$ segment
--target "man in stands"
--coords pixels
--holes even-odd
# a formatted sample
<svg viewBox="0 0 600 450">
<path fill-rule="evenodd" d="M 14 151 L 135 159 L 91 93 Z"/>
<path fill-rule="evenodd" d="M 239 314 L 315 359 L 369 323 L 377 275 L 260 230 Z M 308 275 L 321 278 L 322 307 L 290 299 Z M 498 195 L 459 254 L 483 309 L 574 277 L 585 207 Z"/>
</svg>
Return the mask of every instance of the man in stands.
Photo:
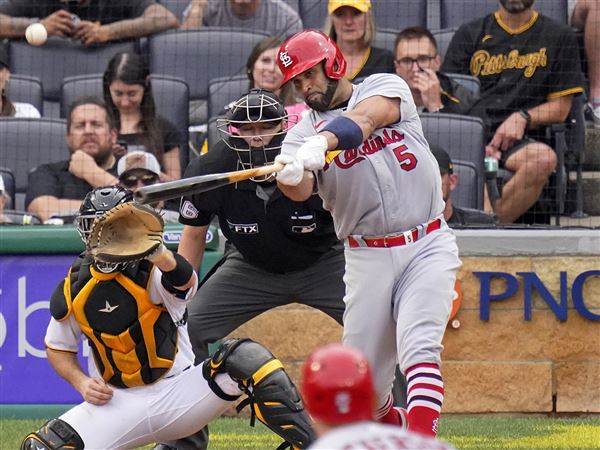
<svg viewBox="0 0 600 450">
<path fill-rule="evenodd" d="M 1 0 L 0 5 L 0 38 L 17 38 L 24 37 L 26 28 L 32 23 L 39 22 L 46 28 L 48 35 L 74 39 L 86 45 L 147 36 L 173 28 L 177 28 L 179 24 L 175 16 L 168 10 L 154 0 L 25 0 Z"/>
<path fill-rule="evenodd" d="M 110 122 L 106 108 L 102 100 L 90 97 L 77 100 L 71 107 L 67 120 L 67 132 L 66 139 L 70 154 L 70 158 L 64 161 L 39 165 L 29 176 L 25 203 L 28 212 L 35 214 L 45 221 L 52 216 L 68 217 L 72 220 L 88 192 L 97 187 L 117 184 L 115 157 L 113 153 L 113 146 L 116 142 L 118 132 Z"/>
</svg>

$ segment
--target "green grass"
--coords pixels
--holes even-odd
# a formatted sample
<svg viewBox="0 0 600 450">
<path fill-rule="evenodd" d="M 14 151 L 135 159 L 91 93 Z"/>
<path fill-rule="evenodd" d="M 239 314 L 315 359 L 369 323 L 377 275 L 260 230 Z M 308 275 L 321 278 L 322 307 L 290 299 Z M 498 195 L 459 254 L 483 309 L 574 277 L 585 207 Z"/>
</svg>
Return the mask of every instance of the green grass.
<svg viewBox="0 0 600 450">
<path fill-rule="evenodd" d="M 585 418 L 556 418 L 521 416 L 517 417 L 486 415 L 462 416 L 448 415 L 442 417 L 440 439 L 451 443 L 459 450 L 527 450 L 531 449 L 542 450 L 600 450 L 600 417 L 596 416 Z M 253 428 L 249 427 L 247 419 L 235 419 L 223 418 L 210 424 L 211 436 L 209 450 L 236 450 L 240 449 L 263 450 L 275 449 L 282 440 L 260 424 Z M 44 420 L 1 420 L 0 425 L 0 450 L 18 450 L 22 437 L 30 431 L 39 427 Z"/>
</svg>

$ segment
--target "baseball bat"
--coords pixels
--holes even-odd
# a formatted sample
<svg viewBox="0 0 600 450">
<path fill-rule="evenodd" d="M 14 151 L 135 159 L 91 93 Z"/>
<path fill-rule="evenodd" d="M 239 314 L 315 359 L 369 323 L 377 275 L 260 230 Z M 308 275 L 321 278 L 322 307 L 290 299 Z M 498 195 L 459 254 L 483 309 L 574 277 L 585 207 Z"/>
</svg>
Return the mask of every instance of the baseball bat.
<svg viewBox="0 0 600 450">
<path fill-rule="evenodd" d="M 276 162 L 271 165 L 267 165 L 261 167 L 230 172 L 203 175 L 141 187 L 135 194 L 135 196 L 138 202 L 145 204 L 172 199 L 188 195 L 204 192 L 237 182 L 251 178 L 275 173 L 281 170 L 284 166 L 283 164 Z"/>
</svg>

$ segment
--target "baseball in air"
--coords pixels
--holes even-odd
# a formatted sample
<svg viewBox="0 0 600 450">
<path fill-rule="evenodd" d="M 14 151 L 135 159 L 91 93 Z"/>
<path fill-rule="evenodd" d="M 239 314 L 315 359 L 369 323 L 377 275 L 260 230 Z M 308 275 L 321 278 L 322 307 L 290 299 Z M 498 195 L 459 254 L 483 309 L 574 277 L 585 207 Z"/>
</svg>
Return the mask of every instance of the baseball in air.
<svg viewBox="0 0 600 450">
<path fill-rule="evenodd" d="M 40 23 L 33 23 L 27 27 L 25 31 L 25 35 L 27 42 L 31 45 L 36 46 L 40 46 L 44 44 L 47 40 L 48 34 L 46 28 Z"/>
</svg>

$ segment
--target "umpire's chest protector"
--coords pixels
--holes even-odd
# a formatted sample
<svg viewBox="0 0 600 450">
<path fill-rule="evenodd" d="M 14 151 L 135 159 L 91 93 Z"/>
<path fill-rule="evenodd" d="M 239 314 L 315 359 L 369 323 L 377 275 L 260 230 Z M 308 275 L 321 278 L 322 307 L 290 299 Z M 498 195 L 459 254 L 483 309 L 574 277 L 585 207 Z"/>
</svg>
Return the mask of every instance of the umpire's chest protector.
<svg viewBox="0 0 600 450">
<path fill-rule="evenodd" d="M 177 351 L 177 327 L 164 306 L 153 304 L 149 298 L 148 287 L 153 267 L 149 262 L 143 261 L 124 270 L 106 274 L 95 270 L 89 259 L 85 258 L 72 266 L 63 286 L 62 295 L 54 294 L 51 303 L 51 311 L 56 320 L 65 320 L 69 314 L 73 314 L 84 334 L 88 337 L 98 369 L 104 380 L 111 385 L 124 388 L 150 384 L 162 377 L 171 367 Z"/>
</svg>

